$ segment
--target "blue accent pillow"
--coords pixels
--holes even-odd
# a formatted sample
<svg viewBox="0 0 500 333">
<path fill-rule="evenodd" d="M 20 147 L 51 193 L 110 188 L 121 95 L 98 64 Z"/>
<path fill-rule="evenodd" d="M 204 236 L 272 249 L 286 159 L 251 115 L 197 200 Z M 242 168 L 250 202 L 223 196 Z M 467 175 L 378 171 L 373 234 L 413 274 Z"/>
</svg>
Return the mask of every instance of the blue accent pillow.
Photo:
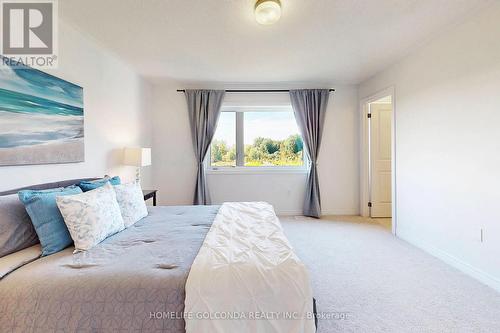
<svg viewBox="0 0 500 333">
<path fill-rule="evenodd" d="M 63 188 L 59 188 L 44 190 L 23 190 L 18 193 L 19 198 L 24 205 L 34 227 L 40 241 L 42 249 L 42 256 L 49 255 L 58 252 L 71 245 L 73 242 L 56 203 L 56 197 L 63 195 L 72 195 L 82 193 L 82 190 L 76 185 Z"/>
<path fill-rule="evenodd" d="M 92 181 L 83 181 L 78 184 L 78 185 L 84 193 L 85 192 L 96 189 L 100 187 L 105 185 L 108 181 L 111 185 L 119 185 L 121 184 L 121 180 L 119 176 L 116 176 L 111 178 L 107 177 L 100 179 Z"/>
</svg>

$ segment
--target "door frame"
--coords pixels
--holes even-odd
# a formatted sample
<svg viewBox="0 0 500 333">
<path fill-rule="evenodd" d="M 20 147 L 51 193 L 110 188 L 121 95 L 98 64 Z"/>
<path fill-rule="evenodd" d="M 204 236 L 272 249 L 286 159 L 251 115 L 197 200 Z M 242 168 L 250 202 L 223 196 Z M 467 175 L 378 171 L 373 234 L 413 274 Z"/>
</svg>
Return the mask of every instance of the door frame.
<svg viewBox="0 0 500 333">
<path fill-rule="evenodd" d="M 360 212 L 363 217 L 370 217 L 368 204 L 370 195 L 369 172 L 369 140 L 368 131 L 369 127 L 368 122 L 368 104 L 384 97 L 391 96 L 392 106 L 391 129 L 391 188 L 392 202 L 391 206 L 392 212 L 392 233 L 396 236 L 397 224 L 396 172 L 396 109 L 395 90 L 393 85 L 371 95 L 361 98 L 359 102 L 360 128 Z"/>
</svg>

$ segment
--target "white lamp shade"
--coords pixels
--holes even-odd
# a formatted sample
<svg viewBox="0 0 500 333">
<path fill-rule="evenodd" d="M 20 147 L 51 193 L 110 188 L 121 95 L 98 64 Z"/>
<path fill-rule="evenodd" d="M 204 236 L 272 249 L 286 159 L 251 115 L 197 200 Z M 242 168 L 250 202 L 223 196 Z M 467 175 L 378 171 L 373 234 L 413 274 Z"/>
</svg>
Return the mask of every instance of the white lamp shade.
<svg viewBox="0 0 500 333">
<path fill-rule="evenodd" d="M 147 166 L 151 165 L 151 148 L 124 148 L 124 164 L 127 165 L 139 167 Z"/>
</svg>

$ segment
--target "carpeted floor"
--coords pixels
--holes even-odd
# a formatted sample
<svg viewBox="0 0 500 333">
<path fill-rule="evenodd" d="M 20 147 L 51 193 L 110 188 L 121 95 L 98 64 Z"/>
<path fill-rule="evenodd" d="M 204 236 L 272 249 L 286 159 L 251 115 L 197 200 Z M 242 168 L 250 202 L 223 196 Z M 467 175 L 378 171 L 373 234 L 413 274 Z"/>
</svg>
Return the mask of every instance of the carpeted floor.
<svg viewBox="0 0 500 333">
<path fill-rule="evenodd" d="M 318 333 L 336 332 L 441 332 L 500 332 L 500 293 L 482 284 L 415 247 L 394 237 L 387 228 L 378 224 L 366 222 L 361 218 L 328 218 L 320 220 L 309 219 L 304 217 L 280 217 L 286 234 L 298 255 L 308 267 L 311 274 L 314 295 L 317 300 L 318 311 L 321 317 L 318 327 Z"/>
</svg>

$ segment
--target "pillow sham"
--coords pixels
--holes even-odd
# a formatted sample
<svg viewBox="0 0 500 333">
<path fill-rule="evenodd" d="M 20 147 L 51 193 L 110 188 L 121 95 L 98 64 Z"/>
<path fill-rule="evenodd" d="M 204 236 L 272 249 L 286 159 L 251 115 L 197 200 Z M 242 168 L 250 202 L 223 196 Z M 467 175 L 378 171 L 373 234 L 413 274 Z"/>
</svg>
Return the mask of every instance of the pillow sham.
<svg viewBox="0 0 500 333">
<path fill-rule="evenodd" d="M 56 203 L 56 197 L 79 194 L 83 191 L 77 186 L 70 186 L 65 188 L 59 188 L 43 190 L 23 190 L 18 193 L 19 199 L 23 202 L 40 241 L 42 248 L 42 256 L 46 256 L 58 252 L 71 245 L 72 241 L 71 237 Z"/>
<path fill-rule="evenodd" d="M 88 250 L 110 236 L 124 229 L 124 225 L 119 206 L 116 199 L 116 195 L 111 184 L 108 183 L 94 190 L 80 194 L 71 196 L 63 196 L 56 198 L 57 204 L 62 214 L 75 245 L 75 252 Z"/>
<path fill-rule="evenodd" d="M 39 243 L 38 237 L 24 206 L 17 194 L 0 196 L 0 258 Z"/>
<path fill-rule="evenodd" d="M 78 185 L 84 193 L 85 192 L 90 191 L 98 188 L 104 185 L 109 182 L 112 185 L 117 185 L 121 184 L 121 180 L 119 176 L 111 177 L 107 176 L 101 179 L 90 181 L 81 181 Z"/>
<path fill-rule="evenodd" d="M 116 196 L 124 222 L 125 228 L 127 228 L 148 215 L 148 211 L 145 203 L 143 194 L 141 188 L 139 184 L 131 183 L 133 184 L 124 184 L 113 186 L 114 191 L 115 189 Z"/>
</svg>

